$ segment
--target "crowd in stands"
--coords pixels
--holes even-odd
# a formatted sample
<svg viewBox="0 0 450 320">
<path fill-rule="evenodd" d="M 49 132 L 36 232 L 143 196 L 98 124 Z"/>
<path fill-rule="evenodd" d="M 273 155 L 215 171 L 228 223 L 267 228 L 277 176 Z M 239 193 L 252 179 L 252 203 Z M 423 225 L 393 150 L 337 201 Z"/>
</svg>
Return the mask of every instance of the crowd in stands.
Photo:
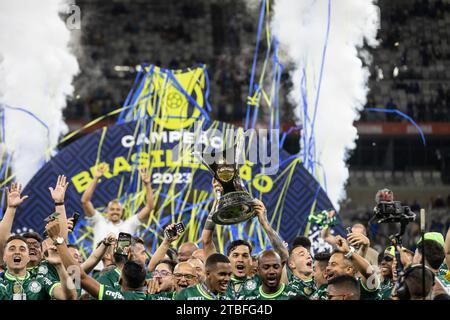
<svg viewBox="0 0 450 320">
<path fill-rule="evenodd" d="M 373 63 L 370 84 L 370 92 L 366 108 L 383 107 L 389 109 L 397 109 L 405 113 L 418 122 L 450 122 L 450 44 L 449 40 L 450 24 L 450 4 L 441 0 L 415 0 L 413 1 L 380 1 L 381 13 L 381 28 L 378 33 L 382 45 L 373 51 Z M 391 114 L 376 114 L 365 112 L 361 115 L 363 120 L 373 120 L 406 121 L 401 117 Z"/>
</svg>

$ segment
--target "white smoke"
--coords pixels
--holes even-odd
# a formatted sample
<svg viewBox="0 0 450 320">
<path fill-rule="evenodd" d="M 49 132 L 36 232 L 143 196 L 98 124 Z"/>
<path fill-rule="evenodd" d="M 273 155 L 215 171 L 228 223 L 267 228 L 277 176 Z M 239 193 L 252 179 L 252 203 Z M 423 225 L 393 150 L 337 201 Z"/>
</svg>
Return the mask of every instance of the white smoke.
<svg viewBox="0 0 450 320">
<path fill-rule="evenodd" d="M 68 46 L 71 34 L 64 21 L 59 15 L 60 10 L 64 9 L 65 1 L 57 0 L 2 0 L 0 6 L 0 103 L 12 107 L 26 109 L 44 122 L 49 131 L 41 124 L 26 113 L 6 108 L 6 144 L 9 151 L 13 153 L 13 170 L 18 181 L 25 185 L 48 158 L 48 148 L 55 146 L 61 134 L 67 133 L 67 127 L 62 116 L 62 111 L 66 106 L 66 98 L 73 93 L 72 79 L 79 71 L 78 63 Z"/>
<path fill-rule="evenodd" d="M 346 0 L 342 1 L 331 1 L 331 12 L 330 27 L 314 132 L 316 148 L 316 159 L 320 161 L 326 174 L 327 194 L 337 209 L 338 201 L 346 196 L 344 186 L 349 174 L 345 162 L 348 150 L 354 149 L 357 132 L 353 124 L 366 101 L 369 72 L 358 56 L 358 49 L 364 45 L 364 39 L 368 45 L 373 47 L 377 45 L 376 37 L 379 26 L 379 10 L 375 0 Z M 280 43 L 281 47 L 288 55 L 295 67 L 292 76 L 294 85 L 290 97 L 296 105 L 296 114 L 303 123 L 307 123 L 303 114 L 303 103 L 301 97 L 301 83 L 304 70 L 306 74 L 307 84 L 308 118 L 313 119 L 314 106 L 318 85 L 328 20 L 328 0 L 275 0 L 272 25 L 273 30 Z M 309 145 L 302 145 L 303 151 Z"/>
</svg>

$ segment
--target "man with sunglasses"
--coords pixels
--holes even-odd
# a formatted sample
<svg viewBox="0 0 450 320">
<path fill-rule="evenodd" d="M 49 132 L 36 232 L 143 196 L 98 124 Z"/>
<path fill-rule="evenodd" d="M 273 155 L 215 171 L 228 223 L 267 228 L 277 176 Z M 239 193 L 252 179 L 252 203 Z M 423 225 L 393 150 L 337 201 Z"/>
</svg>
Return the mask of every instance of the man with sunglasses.
<svg viewBox="0 0 450 320">
<path fill-rule="evenodd" d="M 172 291 L 161 292 L 154 294 L 149 294 L 147 300 L 175 300 L 178 293 L 185 289 L 193 286 L 198 284 L 197 274 L 194 266 L 187 262 L 179 262 L 175 267 L 171 275 L 173 287 Z M 154 275 L 158 273 L 155 271 Z"/>
<path fill-rule="evenodd" d="M 174 274 L 174 270 L 176 263 L 171 260 L 162 260 L 157 263 L 154 273 L 153 271 L 153 279 L 148 281 L 148 293 L 147 300 L 173 300 L 176 293 L 175 289 Z"/>
</svg>

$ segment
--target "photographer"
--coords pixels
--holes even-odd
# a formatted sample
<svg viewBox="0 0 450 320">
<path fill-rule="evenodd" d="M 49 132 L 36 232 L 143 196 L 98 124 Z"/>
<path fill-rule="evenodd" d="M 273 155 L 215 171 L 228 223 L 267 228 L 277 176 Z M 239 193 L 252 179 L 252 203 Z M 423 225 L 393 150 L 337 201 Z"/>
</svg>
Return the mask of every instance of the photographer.
<svg viewBox="0 0 450 320">
<path fill-rule="evenodd" d="M 437 292 L 442 292 L 443 290 L 450 291 L 450 283 L 447 277 L 447 270 L 445 262 L 446 255 L 445 252 L 445 242 L 442 234 L 435 232 L 429 232 L 424 235 L 423 240 L 419 239 L 412 264 L 422 264 L 425 258 L 425 266 L 433 272 L 436 278 L 434 290 L 433 288 L 433 296 L 437 295 Z"/>
<path fill-rule="evenodd" d="M 432 292 L 435 279 L 434 273 L 427 267 L 423 268 L 421 264 L 417 265 L 412 265 L 405 270 L 405 274 L 399 288 L 395 289 L 392 295 L 393 299 L 398 300 L 431 300 L 431 292 Z M 423 285 L 423 280 L 425 280 L 425 288 Z"/>
</svg>

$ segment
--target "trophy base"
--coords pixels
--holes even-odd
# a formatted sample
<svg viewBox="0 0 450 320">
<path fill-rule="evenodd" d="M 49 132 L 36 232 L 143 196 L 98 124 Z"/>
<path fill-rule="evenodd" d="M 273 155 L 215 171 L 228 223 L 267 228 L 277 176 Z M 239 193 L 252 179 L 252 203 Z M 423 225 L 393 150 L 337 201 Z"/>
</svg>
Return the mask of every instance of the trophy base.
<svg viewBox="0 0 450 320">
<path fill-rule="evenodd" d="M 223 225 L 230 225 L 235 224 L 251 219 L 255 214 L 253 209 L 254 199 L 250 195 L 250 194 L 244 191 L 237 191 L 233 192 L 230 192 L 220 197 L 217 211 L 212 215 L 212 219 L 216 224 Z"/>
</svg>

